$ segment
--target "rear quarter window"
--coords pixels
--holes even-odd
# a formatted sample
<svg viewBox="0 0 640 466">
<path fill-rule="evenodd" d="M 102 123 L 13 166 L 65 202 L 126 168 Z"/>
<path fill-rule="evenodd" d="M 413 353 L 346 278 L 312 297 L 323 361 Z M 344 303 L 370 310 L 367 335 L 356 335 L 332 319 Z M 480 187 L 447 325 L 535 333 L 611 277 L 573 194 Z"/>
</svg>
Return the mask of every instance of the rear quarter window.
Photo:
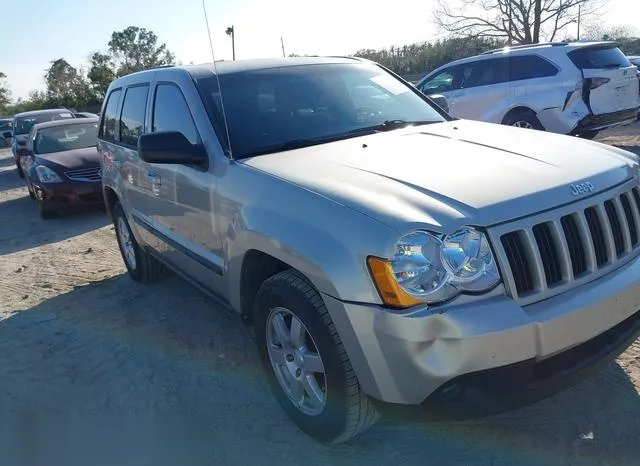
<svg viewBox="0 0 640 466">
<path fill-rule="evenodd" d="M 574 50 L 568 54 L 569 57 L 576 66 L 581 69 L 602 69 L 627 67 L 631 66 L 630 61 L 618 47 L 589 47 L 587 48 Z"/>
<path fill-rule="evenodd" d="M 104 140 L 113 141 L 115 140 L 117 114 L 117 110 L 121 94 L 121 89 L 116 89 L 109 94 L 101 124 L 99 137 Z"/>
</svg>

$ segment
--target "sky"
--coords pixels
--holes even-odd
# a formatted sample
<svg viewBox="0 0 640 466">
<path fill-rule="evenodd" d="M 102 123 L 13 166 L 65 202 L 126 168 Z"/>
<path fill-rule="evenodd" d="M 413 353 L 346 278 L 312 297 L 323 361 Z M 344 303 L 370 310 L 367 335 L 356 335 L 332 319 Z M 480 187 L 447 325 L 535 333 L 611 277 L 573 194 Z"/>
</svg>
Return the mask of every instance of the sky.
<svg viewBox="0 0 640 466">
<path fill-rule="evenodd" d="M 8 76 L 7 82 L 14 98 L 27 97 L 30 90 L 44 88 L 43 73 L 53 59 L 64 58 L 75 67 L 85 66 L 92 51 L 105 51 L 112 32 L 136 25 L 153 31 L 184 64 L 211 62 L 211 54 L 201 0 L 161 1 L 157 0 L 0 0 L 2 22 L 0 29 L 0 70 Z M 236 59 L 282 56 L 281 37 L 287 54 L 347 55 L 363 48 L 378 48 L 432 40 L 443 37 L 433 21 L 434 0 L 373 1 L 369 0 L 325 0 L 314 3 L 302 0 L 205 0 L 217 60 L 232 58 L 231 39 L 224 33 L 227 26 L 235 26 Z M 607 8 L 599 20 L 606 24 L 623 25 L 640 17 L 640 0 L 609 0 Z"/>
</svg>

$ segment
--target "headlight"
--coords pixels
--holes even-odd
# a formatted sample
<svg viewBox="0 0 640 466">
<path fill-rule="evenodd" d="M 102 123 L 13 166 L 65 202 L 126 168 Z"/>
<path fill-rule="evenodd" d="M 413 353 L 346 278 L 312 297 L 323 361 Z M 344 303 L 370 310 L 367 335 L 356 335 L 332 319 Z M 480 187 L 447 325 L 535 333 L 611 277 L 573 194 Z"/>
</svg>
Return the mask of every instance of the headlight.
<svg viewBox="0 0 640 466">
<path fill-rule="evenodd" d="M 394 307 L 407 307 L 421 303 L 436 303 L 448 300 L 464 292 L 477 293 L 488 291 L 500 282 L 499 272 L 488 241 L 484 233 L 468 226 L 449 235 L 439 236 L 423 231 L 412 232 L 400 238 L 396 245 L 396 250 L 390 261 L 384 261 L 374 257 L 369 258 L 369 266 L 384 303 Z"/>
<path fill-rule="evenodd" d="M 43 165 L 38 165 L 36 168 L 36 172 L 40 181 L 44 183 L 53 183 L 62 181 L 60 177 L 48 167 Z"/>
</svg>

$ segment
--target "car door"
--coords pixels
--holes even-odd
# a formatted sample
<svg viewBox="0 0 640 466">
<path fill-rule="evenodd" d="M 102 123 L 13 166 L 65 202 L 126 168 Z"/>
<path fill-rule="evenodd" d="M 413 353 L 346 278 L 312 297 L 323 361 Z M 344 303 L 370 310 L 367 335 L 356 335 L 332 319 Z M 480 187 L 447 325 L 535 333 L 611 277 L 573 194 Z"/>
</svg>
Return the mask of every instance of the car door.
<svg viewBox="0 0 640 466">
<path fill-rule="evenodd" d="M 460 65 L 456 72 L 453 85 L 454 89 L 450 94 L 455 107 L 451 114 L 459 118 L 483 121 L 491 121 L 489 115 L 495 114 L 497 107 L 507 106 L 511 98 L 511 89 L 508 82 L 508 58 L 490 58 L 475 61 Z"/>
<path fill-rule="evenodd" d="M 137 143 L 139 136 L 145 131 L 145 120 L 150 82 L 133 83 L 122 91 L 122 101 L 119 114 L 114 125 L 116 131 L 113 142 L 108 153 L 104 158 L 111 158 L 107 162 L 120 173 L 122 201 L 127 203 L 129 207 L 124 210 L 131 213 L 132 226 L 136 231 L 138 237 L 144 243 L 152 245 L 155 238 L 148 227 L 151 223 L 148 211 L 151 188 L 150 184 L 144 175 L 148 172 L 148 164 L 139 157 L 137 150 Z M 111 109 L 107 108 L 105 112 L 105 119 L 110 118 L 106 113 Z"/>
<path fill-rule="evenodd" d="M 150 164 L 148 175 L 155 187 L 150 200 L 149 212 L 158 235 L 159 247 L 166 260 L 203 286 L 219 295 L 222 291 L 223 260 L 221 240 L 215 229 L 214 214 L 215 177 L 206 169 L 194 166 L 174 164 L 155 164 Z M 201 101 L 196 91 L 185 82 L 182 86 L 176 82 L 158 81 L 154 88 L 154 96 L 150 124 L 152 132 L 163 131 L 176 131 L 182 133 L 193 145 L 202 143 L 188 100 L 197 104 Z"/>
</svg>

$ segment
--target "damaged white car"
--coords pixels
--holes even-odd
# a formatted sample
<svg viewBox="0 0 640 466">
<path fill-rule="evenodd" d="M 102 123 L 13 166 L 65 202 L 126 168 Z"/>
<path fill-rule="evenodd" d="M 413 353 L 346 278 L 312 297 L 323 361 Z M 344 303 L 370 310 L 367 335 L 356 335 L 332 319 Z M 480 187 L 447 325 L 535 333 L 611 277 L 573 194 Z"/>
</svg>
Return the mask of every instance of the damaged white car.
<svg viewBox="0 0 640 466">
<path fill-rule="evenodd" d="M 637 69 L 613 42 L 581 42 L 569 43 L 552 43 L 510 47 L 486 52 L 480 55 L 452 62 L 433 71 L 418 82 L 417 87 L 426 94 L 443 94 L 449 102 L 449 114 L 459 118 L 470 119 L 592 138 L 601 130 L 635 121 L 640 107 L 639 81 Z"/>
</svg>

